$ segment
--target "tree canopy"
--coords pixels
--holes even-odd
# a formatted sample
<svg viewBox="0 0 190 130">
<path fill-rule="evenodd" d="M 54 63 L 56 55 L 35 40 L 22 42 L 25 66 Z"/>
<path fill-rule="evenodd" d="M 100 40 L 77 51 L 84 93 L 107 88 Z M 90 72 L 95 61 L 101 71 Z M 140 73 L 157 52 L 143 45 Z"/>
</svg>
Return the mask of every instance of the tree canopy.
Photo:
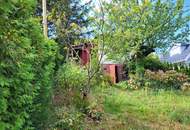
<svg viewBox="0 0 190 130">
<path fill-rule="evenodd" d="M 50 17 L 50 21 L 51 21 L 55 24 L 56 28 L 56 33 L 57 41 L 62 44 L 68 44 L 66 43 L 74 44 L 74 43 L 76 40 L 84 38 L 92 32 L 90 31 L 89 30 L 89 26 L 91 21 L 89 17 L 89 12 L 91 8 L 91 1 L 87 2 L 88 3 L 83 2 L 80 0 L 50 0 L 49 5 L 50 10 L 51 14 Z"/>
<path fill-rule="evenodd" d="M 170 46 L 173 42 L 177 42 L 188 41 L 189 35 L 189 22 L 190 20 L 189 11 L 184 9 L 184 0 L 178 0 L 175 2 L 171 0 L 164 1 L 160 0 L 146 0 L 142 1 L 130 0 L 123 0 L 119 1 L 113 0 L 109 3 L 105 3 L 104 5 L 106 12 L 106 18 L 105 20 L 107 25 L 105 31 L 107 37 L 108 43 L 107 45 L 110 50 L 117 52 L 117 56 L 124 57 L 128 60 L 132 60 L 145 57 L 149 54 L 153 52 L 157 49 L 164 49 Z"/>
</svg>

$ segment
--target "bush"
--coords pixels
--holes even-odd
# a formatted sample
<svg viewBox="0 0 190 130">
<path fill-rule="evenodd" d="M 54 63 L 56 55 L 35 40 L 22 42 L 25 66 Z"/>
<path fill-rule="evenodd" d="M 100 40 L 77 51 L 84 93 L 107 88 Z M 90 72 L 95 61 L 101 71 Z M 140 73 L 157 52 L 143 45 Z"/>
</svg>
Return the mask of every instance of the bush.
<svg viewBox="0 0 190 130">
<path fill-rule="evenodd" d="M 190 89 L 190 83 L 188 82 L 187 82 L 183 83 L 183 85 L 181 86 L 181 90 L 184 91 L 189 91 Z"/>
<path fill-rule="evenodd" d="M 134 79 L 131 78 L 131 79 L 127 81 L 123 81 L 118 83 L 115 85 L 116 87 L 121 89 L 124 90 L 134 90 L 138 89 L 138 86 L 135 84 L 137 84 Z"/>
<path fill-rule="evenodd" d="M 160 71 L 156 71 L 146 70 L 143 78 L 138 76 L 139 75 L 131 74 L 129 75 L 130 79 L 128 80 L 128 84 L 129 88 L 134 89 L 134 90 L 137 89 L 145 87 L 156 89 L 181 89 L 185 91 L 185 90 L 189 90 L 190 86 L 190 80 L 188 76 L 188 75 L 181 73 L 178 72 L 173 70 L 165 71 L 166 72 L 159 70 Z"/>
<path fill-rule="evenodd" d="M 161 70 L 165 71 L 171 69 L 167 63 L 162 63 L 157 55 L 156 55 L 152 53 L 153 54 L 149 54 L 143 61 L 144 65 L 144 68 L 149 70 L 156 71 Z"/>
<path fill-rule="evenodd" d="M 112 78 L 108 75 L 100 74 L 96 74 L 96 78 L 95 76 L 92 80 L 92 86 L 103 86 L 106 87 L 114 85 L 113 84 Z"/>
<path fill-rule="evenodd" d="M 95 121 L 99 121 L 101 119 L 102 113 L 93 106 L 90 105 L 89 100 L 90 96 L 86 99 L 87 98 L 84 99 L 82 94 L 83 94 L 81 90 L 85 89 L 88 77 L 87 76 L 87 71 L 83 68 L 82 67 L 71 62 L 67 62 L 69 63 L 62 64 L 64 65 L 59 69 L 56 77 L 57 81 L 57 85 L 55 89 L 54 96 L 54 104 L 57 108 L 58 105 L 60 107 L 55 109 L 55 118 L 56 122 L 52 125 L 52 128 L 59 130 L 59 129 L 68 130 L 78 130 L 83 128 L 82 124 L 85 116 Z M 93 78 L 92 84 L 103 82 L 103 77 L 94 77 L 99 81 L 95 81 Z"/>
<path fill-rule="evenodd" d="M 88 121 L 91 120 L 97 123 L 100 123 L 101 119 L 102 121 L 104 111 L 103 110 L 103 106 L 102 102 L 101 102 L 98 100 L 96 99 L 103 98 L 98 96 L 99 95 L 90 95 L 89 100 L 90 103 L 88 107 L 87 106 L 87 111 L 86 116 L 88 117 Z M 101 92 L 99 91 L 98 91 L 99 93 Z"/>
<path fill-rule="evenodd" d="M 49 108 L 51 96 L 51 91 L 53 79 L 54 69 L 55 64 L 54 63 L 56 52 L 57 46 L 55 42 L 47 40 L 43 37 L 41 29 L 40 23 L 36 18 L 32 18 L 36 3 L 34 0 L 29 1 L 23 1 L 18 0 L 14 1 L 0 1 L 0 28 L 1 26 L 0 33 L 0 96 L 0 130 L 16 130 L 41 129 L 42 126 L 47 126 L 46 123 L 49 115 L 47 111 Z"/>
<path fill-rule="evenodd" d="M 177 73 L 179 72 L 173 71 L 174 70 L 163 72 L 165 71 L 157 71 L 155 72 L 148 70 L 145 71 L 144 83 L 146 87 L 158 88 L 169 89 L 180 89 L 183 84 L 187 82 L 189 82 L 189 77 L 186 75 L 182 73 Z"/>
<path fill-rule="evenodd" d="M 58 86 L 63 88 L 66 89 L 75 89 L 80 90 L 85 87 L 85 85 L 87 78 L 87 72 L 81 67 L 73 63 L 65 63 L 58 71 L 58 72 L 57 76 Z"/>
<path fill-rule="evenodd" d="M 61 108 L 56 108 L 55 110 L 56 118 L 54 122 L 51 127 L 52 127 L 52 129 L 58 130 L 62 129 L 60 130 L 78 130 L 82 129 L 82 124 L 84 119 L 84 115 L 80 112 L 72 108 L 64 107 L 59 107 Z"/>
<path fill-rule="evenodd" d="M 187 75 L 190 75 L 190 68 L 186 65 L 178 63 L 173 64 L 164 62 L 161 62 L 158 56 L 153 53 L 151 54 L 149 54 L 144 60 L 143 58 L 144 67 L 146 70 L 157 71 L 161 70 L 163 71 L 174 70 L 178 72 L 183 73 Z"/>
<path fill-rule="evenodd" d="M 64 96 L 65 96 L 65 101 L 68 101 L 67 104 L 71 104 L 73 103 L 79 106 L 76 107 L 83 109 L 81 108 L 85 109 L 85 105 L 86 107 L 88 103 L 82 99 L 83 97 L 82 92 L 86 86 L 87 74 L 86 70 L 79 66 L 74 63 L 70 62 L 71 63 L 66 63 L 58 70 L 57 77 L 57 89 L 59 89 L 59 91 L 62 91 Z"/>
<path fill-rule="evenodd" d="M 124 90 L 128 88 L 128 84 L 127 81 L 122 81 L 120 82 L 115 85 L 116 87 Z"/>
<path fill-rule="evenodd" d="M 139 89 L 140 88 L 144 87 L 143 80 L 145 80 L 141 78 L 144 78 L 140 76 L 140 77 L 135 74 L 131 74 L 129 75 L 130 79 L 128 81 L 128 85 L 130 89 L 135 90 Z"/>
</svg>

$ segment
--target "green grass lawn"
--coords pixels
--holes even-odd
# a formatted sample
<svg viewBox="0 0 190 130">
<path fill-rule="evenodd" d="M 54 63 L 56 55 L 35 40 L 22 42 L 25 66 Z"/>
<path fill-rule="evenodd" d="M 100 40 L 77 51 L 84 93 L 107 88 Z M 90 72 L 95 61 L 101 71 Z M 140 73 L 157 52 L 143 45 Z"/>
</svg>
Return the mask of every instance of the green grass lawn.
<svg viewBox="0 0 190 130">
<path fill-rule="evenodd" d="M 100 88 L 97 90 L 93 91 L 93 94 L 96 98 L 99 104 L 103 106 L 104 113 L 104 117 L 101 123 L 93 129 L 100 129 L 109 130 L 113 129 L 122 130 L 146 130 L 150 129 L 166 130 L 170 129 L 183 130 L 190 130 L 190 92 L 172 91 L 167 91 L 161 90 L 157 91 L 149 90 L 136 90 L 132 91 L 128 90 L 121 90 L 117 88 L 112 87 L 110 88 Z"/>
</svg>

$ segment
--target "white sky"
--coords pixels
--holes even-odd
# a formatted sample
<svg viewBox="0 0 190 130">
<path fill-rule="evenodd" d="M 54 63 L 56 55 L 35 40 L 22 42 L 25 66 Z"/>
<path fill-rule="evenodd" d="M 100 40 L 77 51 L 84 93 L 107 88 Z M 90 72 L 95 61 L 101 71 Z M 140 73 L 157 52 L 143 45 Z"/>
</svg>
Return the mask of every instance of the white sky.
<svg viewBox="0 0 190 130">
<path fill-rule="evenodd" d="M 93 5 L 94 5 L 96 10 L 99 10 L 100 3 L 99 2 L 107 1 L 106 2 L 112 1 L 110 0 L 91 0 L 93 1 Z M 83 0 L 84 2 L 85 3 L 91 1 L 89 0 Z"/>
</svg>

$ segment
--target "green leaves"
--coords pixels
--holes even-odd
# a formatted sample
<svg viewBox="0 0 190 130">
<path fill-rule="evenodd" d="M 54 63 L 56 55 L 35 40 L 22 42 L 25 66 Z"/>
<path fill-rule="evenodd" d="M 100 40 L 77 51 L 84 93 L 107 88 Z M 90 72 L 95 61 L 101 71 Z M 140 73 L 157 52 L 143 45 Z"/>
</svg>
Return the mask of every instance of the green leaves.
<svg viewBox="0 0 190 130">
<path fill-rule="evenodd" d="M 10 3 L 12 2 L 8 1 L 5 1 L 1 0 L 0 3 L 1 7 L 0 5 L 0 9 L 1 15 L 11 13 L 11 9 L 14 5 Z"/>
<path fill-rule="evenodd" d="M 107 9 L 107 14 L 105 34 L 107 38 L 108 36 L 113 42 L 107 42 L 107 46 L 113 51 L 114 50 L 119 51 L 120 54 L 127 57 L 132 60 L 145 57 L 149 54 L 154 51 L 155 48 L 165 49 L 170 46 L 172 42 L 182 42 L 188 40 L 189 32 L 190 32 L 188 23 L 190 20 L 188 14 L 190 13 L 184 10 L 184 0 L 177 0 L 176 4 L 172 0 L 164 1 L 157 0 L 153 2 L 149 0 L 146 0 L 142 2 L 138 3 L 135 1 L 129 1 L 113 1 L 104 5 L 105 9 Z"/>
<path fill-rule="evenodd" d="M 9 82 L 10 83 L 8 79 L 2 75 L 0 75 L 0 86 L 4 87 L 5 86 L 9 86 Z"/>
<path fill-rule="evenodd" d="M 49 5 L 48 3 L 49 9 L 50 14 L 48 18 L 50 22 L 52 22 L 55 27 L 51 28 L 53 31 L 50 32 L 52 33 L 56 33 L 52 35 L 56 35 L 56 41 L 59 43 L 61 55 L 63 56 L 67 55 L 67 51 L 64 48 L 74 44 L 76 43 L 80 43 L 79 44 L 83 42 L 87 39 L 87 37 L 91 36 L 92 32 L 93 29 L 90 26 L 92 22 L 92 20 L 89 15 L 90 15 L 89 12 L 91 8 L 91 0 L 87 3 L 86 3 L 82 0 L 50 0 Z M 59 61 L 59 62 L 63 62 L 63 59 Z"/>
<path fill-rule="evenodd" d="M 9 128 L 7 123 L 0 122 L 0 129 L 3 130 L 7 130 L 5 129 Z"/>
<path fill-rule="evenodd" d="M 42 34 L 40 25 L 38 20 L 32 17 L 34 11 L 35 4 L 35 0 L 13 0 L 9 1 L 0 1 L 0 44 L 0 100 L 0 129 L 3 130 L 25 130 L 32 129 L 31 125 L 35 125 L 36 129 L 41 129 L 38 124 L 45 126 L 46 121 L 48 117 L 47 110 L 49 110 L 49 106 L 51 97 L 51 90 L 53 82 L 53 78 L 55 63 L 55 57 L 57 53 L 57 45 L 54 41 L 45 40 Z M 43 115 L 46 115 L 47 118 L 43 118 Z M 37 110 L 37 106 L 40 106 Z"/>
<path fill-rule="evenodd" d="M 63 65 L 58 72 L 57 77 L 58 82 L 59 86 L 64 88 L 67 89 L 75 89 L 79 90 L 83 88 L 84 86 L 85 88 L 85 85 L 87 77 L 87 73 L 84 69 L 79 66 L 78 66 L 73 63 L 68 63 L 64 65 Z"/>
</svg>

